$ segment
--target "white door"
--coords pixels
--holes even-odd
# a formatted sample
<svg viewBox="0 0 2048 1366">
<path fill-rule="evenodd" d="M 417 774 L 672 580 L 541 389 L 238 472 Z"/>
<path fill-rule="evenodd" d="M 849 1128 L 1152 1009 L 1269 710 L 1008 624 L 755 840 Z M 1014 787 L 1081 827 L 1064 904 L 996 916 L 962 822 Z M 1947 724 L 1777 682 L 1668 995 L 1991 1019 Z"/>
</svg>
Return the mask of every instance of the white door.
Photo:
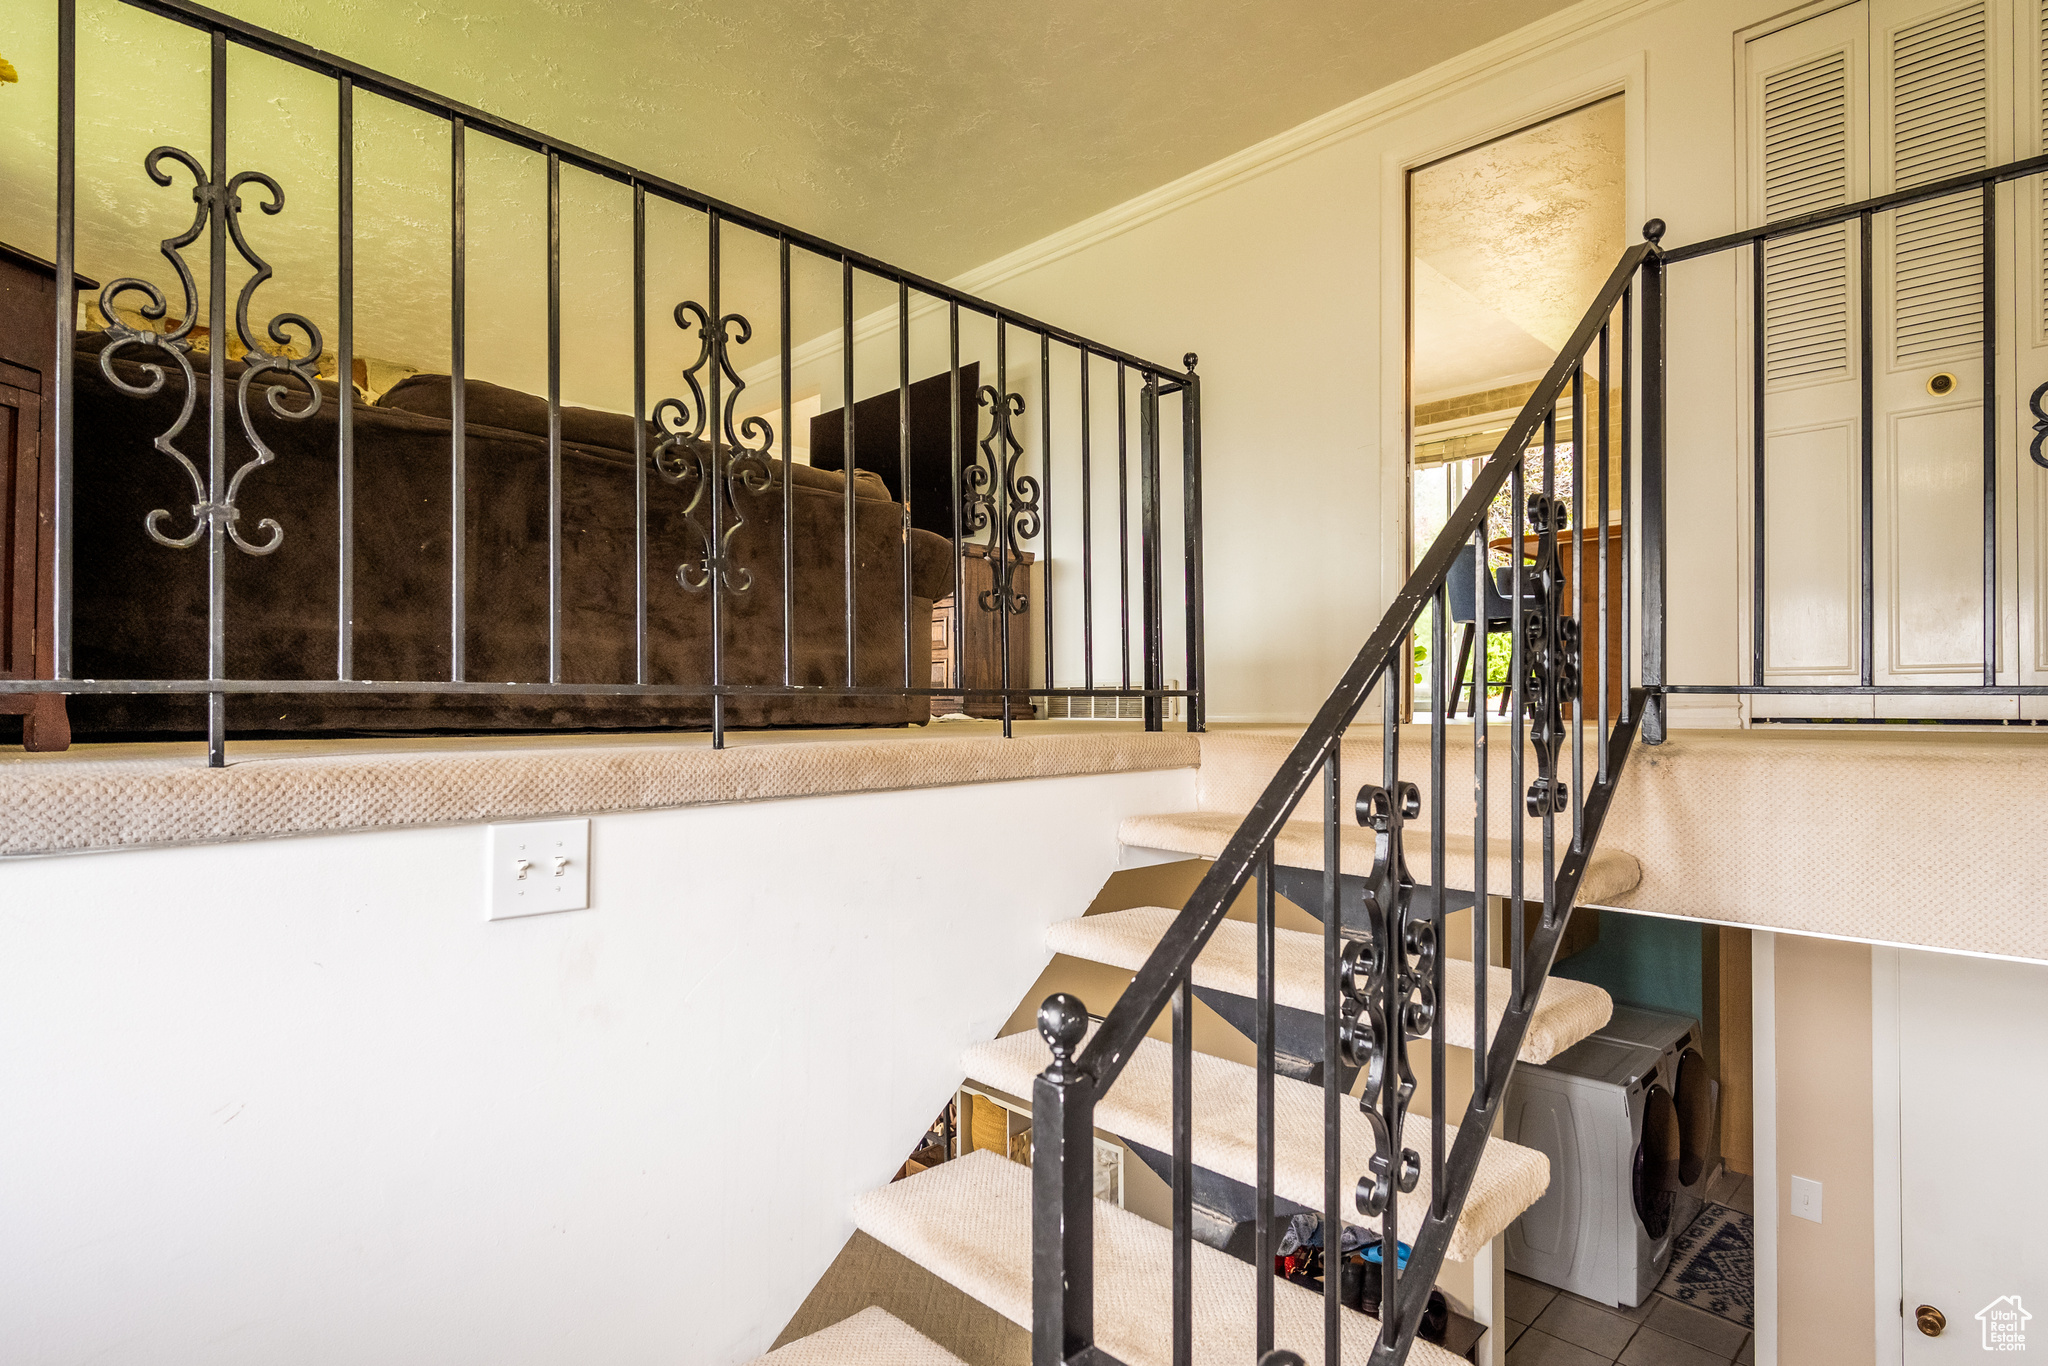
<svg viewBox="0 0 2048 1366">
<path fill-rule="evenodd" d="M 1855 223 L 1771 244 L 1765 259 L 1765 679 L 1768 684 L 1858 684 L 1863 666 L 1863 465 L 1870 463 L 1871 681 L 1882 686 L 1971 686 L 1982 682 L 1985 649 L 1983 203 L 1974 192 L 1907 207 L 1873 220 L 1869 240 L 1871 330 L 1866 354 L 1861 326 L 1865 245 Z M 1745 54 L 1751 151 L 1747 214 L 1758 222 L 1935 182 L 2011 158 L 2012 143 L 2011 20 L 1988 0 L 1863 0 L 1750 41 Z M 2003 719 L 2017 715 L 2014 700 L 1926 696 L 1903 698 L 1754 698 L 1754 716 L 1947 717 Z M 2021 195 L 2005 190 L 1998 215 L 1999 351 L 2010 355 L 2018 331 L 2016 210 Z M 1994 651 L 2017 622 L 2006 549 L 1994 571 Z M 2009 505 L 2014 449 L 2003 424 L 1990 453 L 2002 507 Z M 1866 366 L 1872 395 L 1867 433 L 1862 403 Z M 2038 92 L 2039 41 L 2027 47 Z"/>
<path fill-rule="evenodd" d="M 1860 370 L 1857 234 L 1839 225 L 1767 244 L 1765 255 L 1765 683 L 1852 685 L 1859 679 Z M 1752 40 L 1746 51 L 1750 143 L 1748 217 L 1760 223 L 1843 205 L 1869 196 L 1866 16 L 1861 2 Z M 1752 701 L 1753 715 L 1813 715 L 1816 704 L 1800 697 Z M 1826 715 L 1860 715 L 1858 699 L 1825 699 Z M 1741 680 L 1752 681 L 1746 658 Z"/>
<path fill-rule="evenodd" d="M 1905 1366 L 1987 1361 L 1987 1327 L 2016 1326 L 2025 1336 L 2025 1360 L 2048 1352 L 2048 967 L 1926 952 L 1899 952 L 1901 1285 Z M 1916 1324 L 1921 1305 L 1935 1308 L 1946 1322 L 1938 1336 L 1927 1336 Z"/>
</svg>

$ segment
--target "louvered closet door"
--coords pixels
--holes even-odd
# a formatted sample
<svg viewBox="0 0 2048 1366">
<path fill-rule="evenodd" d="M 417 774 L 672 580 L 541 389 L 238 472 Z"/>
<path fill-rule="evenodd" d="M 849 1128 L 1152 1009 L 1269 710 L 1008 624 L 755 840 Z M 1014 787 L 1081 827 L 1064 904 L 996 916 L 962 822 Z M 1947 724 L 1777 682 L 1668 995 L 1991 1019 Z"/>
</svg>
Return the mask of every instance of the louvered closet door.
<svg viewBox="0 0 2048 1366">
<path fill-rule="evenodd" d="M 1983 209 L 1981 193 L 1973 192 L 1900 209 L 1875 224 L 1876 295 L 1874 349 L 1875 681 L 1888 686 L 1981 684 L 1984 649 Z M 2004 161 L 2010 146 L 1994 110 L 2011 107 L 1994 59 L 1998 30 L 1988 0 L 1869 0 L 1874 69 L 1873 142 L 1877 193 L 1913 188 Z M 2018 714 L 2012 698 L 1879 698 L 1878 716 L 2008 719 Z"/>
<path fill-rule="evenodd" d="M 1764 342 L 1765 400 L 1765 681 L 1774 684 L 1852 684 L 1858 677 L 1860 399 L 1858 339 L 1857 236 L 1851 227 L 1837 226 L 1768 244 L 1765 257 Z M 1759 223 L 1852 202 L 1868 195 L 1866 20 L 1862 3 L 1837 10 L 1749 42 L 1746 53 L 1750 152 L 1747 206 L 1750 219 Z M 1866 699 L 1754 698 L 1753 716 L 1868 715 Z"/>
<path fill-rule="evenodd" d="M 1968 686 L 1982 682 L 1984 579 L 1982 203 L 1975 192 L 1880 215 L 1871 231 L 1872 677 L 1881 686 Z M 1991 0 L 1862 0 L 1749 42 L 1746 54 L 1751 169 L 1747 211 L 1755 223 L 1936 181 L 2011 157 L 2013 11 Z M 1862 357 L 1859 231 L 1854 223 L 1771 245 L 1766 258 L 1765 681 L 1777 684 L 1854 684 L 1860 680 Z M 1753 699 L 1753 716 L 2011 718 L 2012 699 L 1918 697 Z M 2045 370 L 2048 366 L 2048 299 L 2037 246 L 2019 250 L 2010 190 L 2000 217 L 1999 279 L 2011 281 L 2022 254 L 2037 262 L 2029 289 Z M 2019 621 L 2003 547 L 1997 616 L 2002 645 Z M 2013 442 L 1996 446 L 2001 506 L 2010 506 Z M 2000 317 L 2000 354 L 2010 356 L 2019 331 L 2014 317 Z M 2041 47 L 2038 26 L 2029 47 L 2037 97 Z M 2010 649 L 2001 654 L 2002 680 L 2012 681 Z"/>
</svg>

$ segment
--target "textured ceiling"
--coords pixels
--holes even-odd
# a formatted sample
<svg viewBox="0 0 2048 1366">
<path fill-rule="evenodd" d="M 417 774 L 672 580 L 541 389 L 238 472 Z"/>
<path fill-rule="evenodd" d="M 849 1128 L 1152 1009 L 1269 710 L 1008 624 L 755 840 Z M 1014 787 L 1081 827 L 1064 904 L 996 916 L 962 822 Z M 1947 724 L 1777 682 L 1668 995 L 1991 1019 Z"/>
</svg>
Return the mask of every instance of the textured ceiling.
<svg viewBox="0 0 2048 1366">
<path fill-rule="evenodd" d="M 431 4 L 407 0 L 214 0 L 222 10 L 940 279 L 952 276 L 1561 8 L 1564 0 L 1055 0 L 1023 5 L 895 0 L 492 0 Z"/>
<path fill-rule="evenodd" d="M 811 0 L 476 0 L 460 5 L 393 0 L 213 0 L 223 10 L 291 37 L 938 279 L 950 278 L 1560 8 L 1564 0 L 1415 0 L 1373 5 L 1315 0 L 1136 0 L 1008 6 L 887 0 L 861 6 Z M 205 152 L 208 56 L 204 35 L 112 0 L 80 0 L 78 261 L 100 279 L 137 274 L 171 291 L 174 317 L 187 309 L 154 245 L 191 221 L 191 195 L 181 173 L 164 189 L 142 175 L 144 155 L 160 142 Z M 356 354 L 420 370 L 449 366 L 448 130 L 440 121 L 366 95 L 356 102 Z M 230 170 L 264 169 L 287 189 L 285 213 L 244 219 L 254 246 L 277 270 L 256 304 L 259 319 L 291 307 L 332 333 L 337 316 L 335 100 L 332 82 L 235 48 L 229 60 Z M 468 373 L 537 393 L 545 385 L 544 182 L 540 158 L 474 134 L 468 139 Z M 630 409 L 631 212 L 624 188 L 571 172 L 563 177 L 564 392 L 571 402 Z M 46 254 L 53 249 L 55 7 L 46 0 L 0 0 L 0 49 L 22 72 L 0 102 L 0 239 Z M 703 218 L 650 204 L 648 282 L 652 373 L 671 375 L 695 349 L 665 318 L 676 300 L 707 298 Z M 756 326 L 740 365 L 758 365 L 779 347 L 773 242 L 737 231 L 725 237 L 723 310 L 743 311 Z M 842 319 L 837 266 L 797 253 L 792 328 L 795 343 L 835 330 Z M 857 279 L 856 317 L 894 302 L 892 290 Z M 893 367 L 857 377 L 860 394 L 894 382 Z"/>
</svg>

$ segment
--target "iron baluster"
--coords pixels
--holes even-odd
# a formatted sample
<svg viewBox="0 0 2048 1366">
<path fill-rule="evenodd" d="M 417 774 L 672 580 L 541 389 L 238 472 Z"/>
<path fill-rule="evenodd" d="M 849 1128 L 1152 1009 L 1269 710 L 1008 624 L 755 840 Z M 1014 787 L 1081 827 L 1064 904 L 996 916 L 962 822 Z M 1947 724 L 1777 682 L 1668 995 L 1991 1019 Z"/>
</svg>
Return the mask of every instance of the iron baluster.
<svg viewBox="0 0 2048 1366">
<path fill-rule="evenodd" d="M 1052 551 L 1053 459 L 1051 338 L 1040 332 L 1040 405 L 1041 417 L 1040 454 L 1044 507 L 1042 526 L 1040 580 L 1044 588 L 1041 598 L 1041 618 L 1045 687 L 1049 690 L 1056 688 L 1054 614 L 1055 595 L 1052 591 L 1053 556 Z"/>
<path fill-rule="evenodd" d="M 734 408 L 745 383 L 730 361 L 729 348 L 751 341 L 751 325 L 743 315 L 729 314 L 715 321 L 698 302 L 686 300 L 675 307 L 676 326 L 699 334 L 700 352 L 682 374 L 690 398 L 664 398 L 655 405 L 653 418 L 661 435 L 653 450 L 654 469 L 665 481 L 690 490 L 690 500 L 681 513 L 697 540 L 696 555 L 679 563 L 675 579 L 689 592 L 704 592 L 717 576 L 726 591 L 742 595 L 753 586 L 752 570 L 739 564 L 730 547 L 747 520 L 739 498 L 741 488 L 758 495 L 771 486 L 770 458 L 774 440 L 773 426 L 757 415 L 735 425 Z M 727 387 L 718 398 L 717 440 L 712 440 L 711 398 L 707 396 L 707 381 L 720 378 Z"/>
<path fill-rule="evenodd" d="M 1860 303 L 1858 314 L 1860 351 L 1859 384 L 1860 407 L 1859 448 L 1859 647 L 1860 683 L 1867 687 L 1873 685 L 1875 662 L 1875 617 L 1874 594 L 1875 564 L 1874 499 L 1875 419 L 1873 236 L 1872 215 L 1866 213 L 1859 218 L 1858 260 Z"/>
<path fill-rule="evenodd" d="M 467 547 L 466 408 L 466 123 L 459 115 L 450 122 L 450 180 L 451 202 L 450 239 L 450 548 L 449 575 L 451 602 L 450 621 L 450 680 L 458 683 L 466 680 L 466 551 Z"/>
<path fill-rule="evenodd" d="M 962 519 L 968 533 L 991 532 L 992 588 L 977 595 L 983 612 L 1022 613 L 1029 607 L 1029 595 L 1016 585 L 1017 553 L 1020 541 L 1037 535 L 1040 528 L 1040 496 L 1038 480 L 1018 470 L 1025 449 L 1015 435 L 1013 420 L 1027 410 L 1023 395 L 1005 392 L 986 384 L 977 391 L 977 407 L 988 411 L 988 432 L 978 440 L 979 457 L 963 469 Z"/>
<path fill-rule="evenodd" d="M 1571 771 L 1570 793 L 1573 848 L 1579 847 L 1581 840 L 1584 760 L 1583 701 L 1578 652 L 1582 616 L 1586 598 L 1584 504 L 1585 470 L 1587 449 L 1584 404 L 1584 358 L 1573 372 L 1571 391 L 1572 417 L 1573 472 L 1570 512 L 1572 556 L 1568 586 L 1560 584 L 1569 593 L 1571 626 L 1565 629 L 1571 638 L 1566 648 L 1571 652 L 1570 685 L 1566 695 L 1570 718 Z"/>
<path fill-rule="evenodd" d="M 337 408 L 337 629 L 336 677 L 345 681 L 354 675 L 354 576 L 355 554 L 354 499 L 354 404 L 352 395 L 354 343 L 354 89 L 352 79 L 342 76 L 337 88 L 337 298 L 336 375 L 339 393 Z"/>
<path fill-rule="evenodd" d="M 562 628 L 563 506 L 561 408 L 561 216 L 560 165 L 558 155 L 551 151 L 547 158 L 546 276 L 547 414 L 548 682 L 561 682 Z"/>
<path fill-rule="evenodd" d="M 1565 594 L 1558 551 L 1558 531 L 1570 508 L 1554 495 L 1555 411 L 1545 416 L 1543 490 L 1529 503 L 1528 522 L 1537 539 L 1534 570 L 1534 614 L 1525 618 L 1527 686 L 1532 704 L 1530 740 L 1536 756 L 1538 775 L 1527 791 L 1526 802 L 1529 815 L 1545 820 L 1548 841 L 1550 817 L 1567 809 L 1569 797 L 1558 767 L 1565 740 L 1565 713 L 1569 698 L 1579 688 L 1577 622 L 1561 610 Z M 1545 864 L 1552 860 L 1546 843 Z"/>
<path fill-rule="evenodd" d="M 1450 682 L 1446 665 L 1448 632 L 1449 591 L 1447 582 L 1439 585 L 1432 606 L 1432 711 L 1429 728 L 1430 754 L 1430 897 L 1428 909 L 1432 943 L 1441 943 L 1445 934 L 1446 833 L 1446 745 L 1448 722 L 1441 703 Z M 1441 1020 L 1433 1010 L 1428 1032 L 1431 1064 L 1431 1157 L 1432 1199 L 1440 1201 L 1443 1188 L 1447 1099 L 1445 1086 L 1446 1046 Z M 1432 1001 L 1443 1000 L 1444 970 L 1441 955 L 1430 952 L 1427 990 Z M 1483 616 L 1478 624 L 1483 631 Z"/>
<path fill-rule="evenodd" d="M 1140 544 L 1142 611 L 1142 639 L 1145 698 L 1143 712 L 1147 731 L 1163 730 L 1164 702 L 1159 691 L 1164 688 L 1163 617 L 1161 571 L 1160 521 L 1161 509 L 1160 464 L 1159 379 L 1148 371 L 1143 376 L 1140 398 Z"/>
<path fill-rule="evenodd" d="M 1344 998 L 1339 980 L 1343 950 L 1341 894 L 1341 773 L 1342 731 L 1328 748 L 1324 764 L 1323 937 L 1324 964 L 1322 1081 L 1323 1103 L 1324 1180 L 1322 1208 L 1324 1235 L 1324 1366 L 1338 1366 L 1341 1356 L 1342 1229 L 1344 1224 L 1341 1208 L 1341 1104 L 1340 1029 Z"/>
<path fill-rule="evenodd" d="M 649 460 L 647 424 L 642 417 L 647 413 L 646 254 L 646 197 L 644 185 L 633 185 L 633 273 L 632 288 L 634 455 L 634 638 L 635 680 L 642 684 L 648 683 L 648 540 L 647 471 Z"/>
<path fill-rule="evenodd" d="M 900 518 L 897 530 L 901 562 L 900 607 L 902 624 L 903 684 L 906 689 L 919 685 L 913 674 L 912 547 L 912 486 L 910 465 L 909 387 L 910 383 L 909 334 L 910 312 L 907 286 L 899 281 L 897 303 L 898 364 L 898 461 Z M 786 372 L 783 386 L 789 386 Z"/>
<path fill-rule="evenodd" d="M 1193 1222 L 1192 1107 L 1192 1047 L 1193 1001 L 1191 976 L 1183 975 L 1172 996 L 1171 1015 L 1173 1057 L 1172 1164 L 1172 1242 L 1173 1366 L 1192 1366 L 1192 1226 Z"/>
<path fill-rule="evenodd" d="M 1202 538 L 1200 380 L 1195 371 L 1199 356 L 1190 351 L 1184 355 L 1185 373 L 1182 387 L 1184 551 L 1187 674 L 1186 679 L 1187 729 L 1192 732 L 1205 731 L 1205 666 L 1206 662 Z"/>
<path fill-rule="evenodd" d="M 271 267 L 250 248 L 240 228 L 241 189 L 254 183 L 269 194 L 258 206 L 267 214 L 281 213 L 285 196 L 275 180 L 260 172 L 242 172 L 218 187 L 195 156 L 180 149 L 160 145 L 145 158 L 146 173 L 161 187 L 173 183 L 162 163 L 175 162 L 194 176 L 195 219 L 182 233 L 161 242 L 160 250 L 178 274 L 183 293 L 182 316 L 166 331 L 131 325 L 120 318 L 118 299 L 136 293 L 146 300 L 136 312 L 147 321 L 166 319 L 170 301 L 156 285 L 136 277 L 119 278 L 102 288 L 98 303 L 110 340 L 101 352 L 101 372 L 115 388 L 133 397 L 150 397 L 161 391 L 169 378 L 162 363 L 137 361 L 150 380 L 136 384 L 121 376 L 114 363 L 130 347 L 149 348 L 177 364 L 185 398 L 175 421 L 151 443 L 179 465 L 193 487 L 192 526 L 181 535 L 166 534 L 167 508 L 150 512 L 144 526 L 151 539 L 169 548 L 188 549 L 210 534 L 221 535 L 253 557 L 272 554 L 283 541 L 283 526 L 267 516 L 257 524 L 267 539 L 254 543 L 241 535 L 238 496 L 248 475 L 278 458 L 256 428 L 249 402 L 251 388 L 267 375 L 275 379 L 264 390 L 268 408 L 281 419 L 302 421 L 318 413 L 324 400 L 313 371 L 324 349 L 319 328 L 297 312 L 279 313 L 265 328 L 273 353 L 250 331 L 249 308 L 255 289 L 272 277 Z M 181 252 L 204 236 L 217 216 L 234 247 L 254 269 L 236 300 L 234 332 L 248 351 L 236 392 L 241 427 L 254 455 L 225 478 L 225 489 L 214 497 L 214 484 L 176 444 L 195 412 L 197 384 L 190 356 L 198 315 L 195 282 Z M 209 355 L 224 372 L 226 339 L 216 327 L 209 341 Z M 308 353 L 303 359 L 290 354 L 292 327 L 301 330 Z M 295 405 L 286 401 L 296 397 L 283 381 L 288 378 L 304 388 L 305 397 Z"/>
<path fill-rule="evenodd" d="M 1269 844 L 1261 859 L 1257 876 L 1256 915 L 1256 1096 L 1255 1254 L 1255 1350 L 1262 1354 L 1273 1349 L 1275 1259 L 1278 1236 L 1274 1220 L 1275 1119 L 1274 1114 L 1275 1033 L 1274 1000 L 1275 915 L 1272 850 Z"/>
<path fill-rule="evenodd" d="M 1662 219 L 1651 219 L 1642 229 L 1649 250 L 1642 263 L 1641 373 L 1640 528 L 1642 565 L 1639 592 L 1641 619 L 1640 674 L 1648 712 L 1640 718 L 1644 743 L 1655 745 L 1663 742 L 1667 718 L 1665 704 L 1660 695 L 1665 679 L 1666 584 L 1665 573 L 1665 458 L 1664 263 L 1658 245 L 1666 229 Z"/>
<path fill-rule="evenodd" d="M 787 234 L 778 234 L 778 277 L 781 409 L 781 430 L 785 435 L 785 467 L 789 462 L 787 453 L 793 439 L 788 436 L 793 422 L 792 363 L 792 302 L 790 242 Z M 793 482 L 789 469 L 785 468 L 781 501 L 782 609 L 782 681 L 785 689 L 794 683 L 794 563 Z"/>
<path fill-rule="evenodd" d="M 856 592 L 857 538 L 856 477 L 858 466 L 856 446 L 855 397 L 854 268 L 850 258 L 842 256 L 842 322 L 840 343 L 842 359 L 842 427 L 844 484 L 842 494 L 843 535 L 845 684 L 850 688 L 856 684 Z"/>
<path fill-rule="evenodd" d="M 1981 189 L 1981 223 L 1980 364 L 1982 369 L 1980 414 L 1983 474 L 1982 551 L 1982 683 L 1988 687 L 1997 683 L 1997 465 L 1997 376 L 1998 286 L 1996 260 L 1996 183 L 1988 181 Z"/>
</svg>

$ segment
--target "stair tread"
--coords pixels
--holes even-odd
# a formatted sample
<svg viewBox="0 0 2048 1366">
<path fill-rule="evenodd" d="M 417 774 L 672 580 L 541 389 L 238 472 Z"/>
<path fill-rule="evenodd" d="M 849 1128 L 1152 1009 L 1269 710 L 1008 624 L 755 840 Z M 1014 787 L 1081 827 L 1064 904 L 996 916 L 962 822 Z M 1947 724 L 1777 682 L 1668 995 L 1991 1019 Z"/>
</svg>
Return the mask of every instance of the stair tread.
<svg viewBox="0 0 2048 1366">
<path fill-rule="evenodd" d="M 1118 837 L 1123 845 L 1157 849 L 1211 859 L 1217 857 L 1245 818 L 1241 812 L 1196 811 L 1126 817 Z M 1627 852 L 1603 845 L 1589 859 L 1576 896 L 1579 903 L 1604 903 L 1632 891 L 1642 879 L 1639 861 Z M 1284 866 L 1320 871 L 1323 866 L 1324 828 L 1320 820 L 1289 820 L 1275 841 L 1275 859 Z M 1373 867 L 1375 831 L 1346 822 L 1340 826 L 1342 869 L 1363 875 Z M 1469 832 L 1445 831 L 1445 850 L 1449 886 L 1470 890 L 1475 841 Z M 1508 895 L 1514 864 L 1510 839 L 1502 837 L 1487 840 L 1487 882 L 1489 895 Z M 1409 826 L 1403 844 L 1408 869 L 1418 884 L 1431 881 L 1430 837 L 1427 829 Z M 1542 896 L 1541 835 L 1532 829 L 1523 849 L 1524 895 L 1538 901 Z M 1569 820 L 1564 819 L 1561 846 L 1569 839 Z"/>
<path fill-rule="evenodd" d="M 968 1366 L 964 1361 L 879 1307 L 871 1306 L 837 1324 L 790 1343 L 755 1360 L 752 1366 Z"/>
<path fill-rule="evenodd" d="M 1171 908 L 1142 907 L 1056 922 L 1046 930 L 1046 945 L 1056 952 L 1132 971 L 1142 966 L 1179 913 Z M 1544 1063 L 1606 1025 L 1614 1005 L 1606 992 L 1596 986 L 1553 976 L 1547 978 L 1518 1055 L 1522 1062 Z M 1194 985 L 1247 997 L 1256 996 L 1256 927 L 1248 921 L 1224 920 L 1196 961 Z M 1276 1003 L 1320 1015 L 1324 1003 L 1322 934 L 1276 929 L 1274 990 Z M 1443 1010 L 1447 1043 L 1468 1050 L 1473 1043 L 1474 974 L 1467 960 L 1446 958 Z M 1488 968 L 1488 1037 L 1500 1026 L 1512 988 L 1510 968 Z"/>
<path fill-rule="evenodd" d="M 1199 1052 L 1192 1055 L 1193 1162 L 1248 1186 L 1256 1184 L 1256 1069 Z M 1466 1262 L 1544 1194 L 1550 1166 L 1542 1152 L 1494 1138 L 1488 1142 L 1445 1256 Z M 1172 1150 L 1172 1046 L 1150 1037 L 1141 1042 L 1107 1094 L 1097 1100 L 1095 1126 L 1135 1143 L 1168 1153 Z M 1275 1194 L 1313 1210 L 1323 1210 L 1323 1088 L 1278 1075 L 1274 1078 Z M 1050 1050 L 1034 1030 L 969 1047 L 962 1058 L 967 1076 L 991 1087 L 1028 1099 L 1035 1079 L 1051 1063 Z M 1369 1222 L 1352 1213 L 1352 1191 L 1375 1150 L 1370 1125 L 1353 1098 L 1345 1097 L 1340 1105 L 1342 1203 L 1348 1222 Z M 1414 1193 L 1401 1197 L 1404 1210 L 1425 1210 L 1430 1199 L 1430 1119 L 1410 1114 L 1403 1142 L 1424 1157 L 1424 1173 Z M 1455 1126 L 1447 1126 L 1447 1145 L 1456 1135 Z"/>
<path fill-rule="evenodd" d="M 992 1152 L 978 1151 L 858 1197 L 855 1221 L 864 1232 L 1022 1326 L 1031 1325 L 1032 1171 Z M 1095 1203 L 1095 1326 L 1098 1346 L 1128 1366 L 1172 1366 L 1171 1230 L 1104 1202 Z M 1239 1366 L 1254 1359 L 1255 1268 L 1200 1243 L 1192 1244 L 1193 1359 L 1197 1366 Z M 1319 1363 L 1322 1359 L 1322 1296 L 1279 1279 L 1274 1280 L 1275 1342 Z M 1342 1363 L 1367 1366 L 1378 1321 L 1348 1309 L 1342 1311 Z M 1417 1341 L 1408 1359 L 1415 1366 L 1456 1366 L 1458 1359 L 1432 1344 Z"/>
</svg>

